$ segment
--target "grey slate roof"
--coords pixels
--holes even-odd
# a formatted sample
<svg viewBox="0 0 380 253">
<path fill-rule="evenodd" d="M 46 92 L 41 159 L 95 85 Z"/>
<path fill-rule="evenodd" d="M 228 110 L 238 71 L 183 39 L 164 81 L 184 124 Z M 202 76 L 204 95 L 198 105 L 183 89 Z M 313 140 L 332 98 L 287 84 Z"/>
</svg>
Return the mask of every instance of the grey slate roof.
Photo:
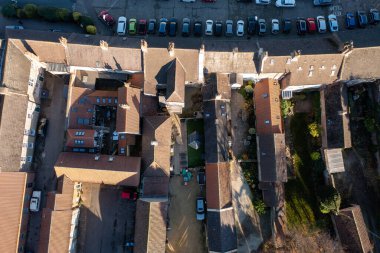
<svg viewBox="0 0 380 253">
<path fill-rule="evenodd" d="M 207 211 L 207 224 L 208 246 L 210 252 L 233 252 L 237 250 L 237 238 L 235 225 L 235 221 L 234 210 L 232 208 L 224 210 L 215 212 L 216 211 Z"/>
<path fill-rule="evenodd" d="M 224 101 L 220 100 L 212 100 L 210 101 L 204 101 L 203 105 L 204 115 L 204 123 L 205 145 L 205 159 L 206 163 L 215 163 L 228 161 L 228 120 L 227 118 L 230 112 L 230 106 L 229 102 Z"/>
</svg>

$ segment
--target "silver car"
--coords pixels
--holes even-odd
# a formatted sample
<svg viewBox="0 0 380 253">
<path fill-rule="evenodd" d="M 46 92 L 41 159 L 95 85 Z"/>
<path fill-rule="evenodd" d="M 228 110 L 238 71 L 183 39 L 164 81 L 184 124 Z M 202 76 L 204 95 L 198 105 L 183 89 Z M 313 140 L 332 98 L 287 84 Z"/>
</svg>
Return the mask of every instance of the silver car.
<svg viewBox="0 0 380 253">
<path fill-rule="evenodd" d="M 233 22 L 232 20 L 228 20 L 227 19 L 226 24 L 225 36 L 229 37 L 233 36 Z"/>
</svg>

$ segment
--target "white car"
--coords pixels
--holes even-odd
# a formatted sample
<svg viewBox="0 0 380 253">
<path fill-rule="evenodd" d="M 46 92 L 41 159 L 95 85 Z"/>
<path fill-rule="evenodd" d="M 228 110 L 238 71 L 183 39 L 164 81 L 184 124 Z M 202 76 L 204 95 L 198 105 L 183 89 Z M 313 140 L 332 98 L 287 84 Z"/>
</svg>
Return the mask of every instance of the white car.
<svg viewBox="0 0 380 253">
<path fill-rule="evenodd" d="M 336 32 L 339 31 L 337 19 L 336 15 L 330 14 L 328 17 L 330 31 L 332 32 Z"/>
<path fill-rule="evenodd" d="M 243 36 L 244 36 L 244 21 L 242 20 L 238 20 L 237 23 L 236 35 L 240 37 Z"/>
<path fill-rule="evenodd" d="M 121 36 L 125 35 L 126 31 L 126 27 L 127 21 L 126 17 L 122 16 L 121 16 L 118 18 L 117 33 L 120 37 Z"/>
<path fill-rule="evenodd" d="M 277 0 L 275 5 L 277 6 L 275 7 L 286 7 L 284 8 L 291 7 L 295 7 L 296 5 L 295 0 Z"/>
<path fill-rule="evenodd" d="M 277 19 L 272 19 L 272 31 L 271 29 L 272 34 L 278 34 L 280 29 L 279 20 Z"/>
<path fill-rule="evenodd" d="M 34 212 L 38 212 L 40 208 L 41 196 L 41 191 L 33 191 L 32 196 L 30 200 L 30 211 Z"/>
<path fill-rule="evenodd" d="M 324 17 L 322 16 L 317 16 L 317 22 L 318 32 L 321 33 L 326 33 L 326 29 L 327 29 L 326 25 L 326 21 Z"/>
<path fill-rule="evenodd" d="M 213 21 L 211 20 L 207 20 L 206 22 L 205 35 L 207 35 L 212 36 L 213 34 Z"/>
<path fill-rule="evenodd" d="M 261 5 L 266 5 L 270 4 L 270 0 L 256 0 L 256 4 Z"/>
</svg>

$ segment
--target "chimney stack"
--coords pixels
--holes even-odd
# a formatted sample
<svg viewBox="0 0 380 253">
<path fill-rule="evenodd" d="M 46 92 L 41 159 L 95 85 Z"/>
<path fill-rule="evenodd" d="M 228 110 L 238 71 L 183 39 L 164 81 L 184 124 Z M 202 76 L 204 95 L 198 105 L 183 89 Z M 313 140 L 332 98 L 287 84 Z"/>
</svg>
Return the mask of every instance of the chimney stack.
<svg viewBox="0 0 380 253">
<path fill-rule="evenodd" d="M 145 53 L 149 52 L 148 51 L 148 44 L 146 40 L 142 39 L 140 44 L 142 52 Z"/>
<path fill-rule="evenodd" d="M 168 50 L 170 57 L 174 57 L 175 53 L 174 50 L 175 46 L 174 42 L 169 42 Z"/>
<path fill-rule="evenodd" d="M 66 38 L 62 36 L 62 37 L 59 38 L 59 41 L 64 48 L 67 48 L 67 39 Z"/>
<path fill-rule="evenodd" d="M 100 40 L 100 46 L 102 50 L 108 50 L 108 43 L 105 41 L 104 40 Z"/>
</svg>

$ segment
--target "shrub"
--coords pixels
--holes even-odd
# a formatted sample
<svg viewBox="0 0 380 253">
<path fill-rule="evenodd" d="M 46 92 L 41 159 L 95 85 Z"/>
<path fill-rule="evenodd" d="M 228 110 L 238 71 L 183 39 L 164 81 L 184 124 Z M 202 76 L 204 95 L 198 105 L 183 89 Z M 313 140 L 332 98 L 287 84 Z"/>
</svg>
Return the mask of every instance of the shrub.
<svg viewBox="0 0 380 253">
<path fill-rule="evenodd" d="M 24 12 L 27 18 L 35 18 L 37 15 L 38 7 L 34 4 L 28 4 L 24 5 L 24 6 L 22 10 L 24 11 Z"/>
<path fill-rule="evenodd" d="M 91 25 L 87 25 L 89 26 L 86 26 L 86 32 L 89 34 L 95 35 L 97 31 L 96 27 Z"/>
<path fill-rule="evenodd" d="M 39 6 L 37 11 L 38 15 L 47 21 L 54 22 L 56 22 L 60 20 L 61 19 L 57 16 L 57 12 L 58 8 L 53 7 Z"/>
<path fill-rule="evenodd" d="M 73 12 L 72 15 L 73 21 L 77 23 L 79 23 L 80 17 L 83 15 L 81 13 L 77 12 Z"/>
<path fill-rule="evenodd" d="M 93 21 L 90 17 L 84 16 L 80 16 L 79 23 L 82 28 L 86 28 L 88 26 L 94 26 L 94 22 Z"/>
<path fill-rule="evenodd" d="M 294 104 L 292 100 L 281 100 L 281 108 L 283 117 L 285 118 L 291 114 L 293 110 Z"/>
<path fill-rule="evenodd" d="M 262 215 L 266 213 L 266 206 L 262 199 L 256 198 L 254 198 L 253 201 L 252 200 L 255 209 L 259 215 Z"/>
<path fill-rule="evenodd" d="M 27 17 L 26 14 L 23 9 L 17 9 L 17 11 L 15 12 L 17 12 L 16 16 L 20 19 L 23 19 Z"/>
<path fill-rule="evenodd" d="M 248 132 L 249 132 L 250 135 L 252 135 L 256 134 L 256 129 L 254 128 L 249 128 Z"/>
<path fill-rule="evenodd" d="M 366 119 L 365 117 L 364 123 L 365 127 L 368 132 L 375 132 L 376 128 L 376 123 L 374 118 L 371 118 L 367 117 Z"/>
<path fill-rule="evenodd" d="M 320 152 L 314 151 L 316 152 L 312 152 L 310 155 L 311 159 L 314 161 L 318 161 L 321 157 L 321 156 Z"/>
<path fill-rule="evenodd" d="M 298 154 L 296 152 L 292 157 L 293 166 L 296 172 L 298 172 L 300 168 L 303 164 L 302 160 Z"/>
<path fill-rule="evenodd" d="M 252 86 L 253 85 L 246 85 L 245 88 L 244 88 L 247 94 L 253 94 L 254 90 Z"/>
<path fill-rule="evenodd" d="M 340 203 L 341 205 L 341 197 L 338 191 L 333 186 L 329 185 L 322 188 L 321 188 L 319 193 L 320 207 L 320 211 L 325 214 L 332 212 L 336 215 L 339 213 Z"/>
<path fill-rule="evenodd" d="M 308 125 L 309 134 L 314 138 L 318 138 L 320 135 L 320 128 L 318 124 L 316 123 L 318 122 L 313 122 Z"/>
<path fill-rule="evenodd" d="M 61 21 L 68 21 L 70 20 L 72 15 L 71 14 L 69 10 L 64 8 L 59 8 L 57 9 L 56 9 L 55 13 L 57 18 Z"/>
<path fill-rule="evenodd" d="M 13 4 L 7 4 L 2 7 L 2 15 L 5 17 L 16 17 L 17 13 L 16 8 Z"/>
</svg>

